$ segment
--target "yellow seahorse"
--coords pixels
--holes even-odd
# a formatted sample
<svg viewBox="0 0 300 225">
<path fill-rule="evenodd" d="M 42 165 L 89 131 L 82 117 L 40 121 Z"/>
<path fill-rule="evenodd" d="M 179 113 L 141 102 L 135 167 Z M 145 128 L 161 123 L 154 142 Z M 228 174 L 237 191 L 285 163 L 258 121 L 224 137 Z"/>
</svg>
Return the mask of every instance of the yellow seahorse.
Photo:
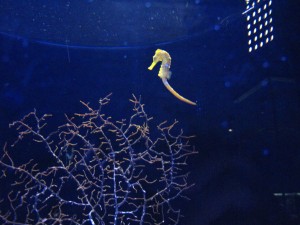
<svg viewBox="0 0 300 225">
<path fill-rule="evenodd" d="M 177 98 L 182 101 L 192 105 L 196 105 L 196 103 L 189 100 L 185 98 L 176 92 L 169 84 L 167 80 L 171 78 L 171 73 L 170 69 L 171 63 L 171 58 L 168 52 L 165 51 L 160 49 L 158 49 L 155 51 L 155 55 L 153 56 L 153 60 L 152 64 L 147 68 L 150 70 L 152 70 L 158 62 L 162 62 L 161 65 L 158 75 L 162 80 L 166 88 Z"/>
</svg>

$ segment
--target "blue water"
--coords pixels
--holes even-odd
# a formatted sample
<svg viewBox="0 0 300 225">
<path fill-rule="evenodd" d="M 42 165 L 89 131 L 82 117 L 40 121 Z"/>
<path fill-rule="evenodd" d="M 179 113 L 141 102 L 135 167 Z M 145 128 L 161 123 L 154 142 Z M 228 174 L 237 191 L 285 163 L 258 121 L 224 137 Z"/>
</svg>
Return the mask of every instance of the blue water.
<svg viewBox="0 0 300 225">
<path fill-rule="evenodd" d="M 165 1 L 139 1 L 141 11 L 130 10 L 135 1 L 122 2 L 114 1 L 110 6 L 119 7 L 117 12 L 130 13 L 135 15 L 119 15 L 118 20 L 106 21 L 105 28 L 115 35 L 120 31 L 118 38 L 106 37 L 100 28 L 85 27 L 90 33 L 83 34 L 72 28 L 72 23 L 80 23 L 80 16 L 99 8 L 96 0 L 70 4 L 69 17 L 63 14 L 65 9 L 61 8 L 61 2 L 45 3 L 44 15 L 55 15 L 56 19 L 51 20 L 51 29 L 42 35 L 32 21 L 33 13 L 44 4 L 29 0 L 30 13 L 26 15 L 25 8 L 14 8 L 28 17 L 13 14 L 14 4 L 8 14 L 4 11 L 6 4 L 1 6 L 0 40 L 0 147 L 12 144 L 18 136 L 17 131 L 8 125 L 35 109 L 41 115 L 45 113 L 53 114 L 48 126 L 50 131 L 66 122 L 65 115 L 70 117 L 75 113 L 83 113 L 84 109 L 80 101 L 89 102 L 92 107 L 97 108 L 99 99 L 112 93 L 110 102 L 104 112 L 114 120 L 129 119 L 132 114 L 132 94 L 140 96 L 148 115 L 152 117 L 150 135 L 157 135 L 156 125 L 166 120 L 170 122 L 178 120 L 178 130 L 183 129 L 185 135 L 196 135 L 190 142 L 198 152 L 187 160 L 186 171 L 191 171 L 187 182 L 194 185 L 183 194 L 191 199 L 177 198 L 174 202 L 174 207 L 180 209 L 184 216 L 179 223 L 185 225 L 263 224 L 284 225 L 299 224 L 300 214 L 299 150 L 300 146 L 299 63 L 299 33 L 296 22 L 298 4 L 292 1 L 273 1 L 274 40 L 256 51 L 249 53 L 245 16 L 241 14 L 245 9 L 243 3 L 236 1 L 180 1 L 168 5 Z M 171 68 L 172 76 L 168 83 L 182 96 L 198 103 L 195 107 L 176 99 L 164 86 L 157 74 L 159 69 L 147 70 L 157 48 L 167 51 L 172 59 Z M 31 143 L 29 137 L 15 150 L 16 164 L 35 157 L 41 164 L 50 163 L 47 155 L 40 152 L 46 150 Z M 150 31 L 152 23 L 136 19 L 150 14 L 161 18 L 160 23 L 155 19 L 157 32 Z M 11 179 L 1 183 L 1 199 L 15 188 L 10 186 Z M 181 22 L 172 26 L 173 19 L 181 16 L 187 7 L 191 9 Z M 10 210 L 8 203 L 0 203 L 2 212 Z M 114 15 L 111 10 L 101 8 L 101 12 Z M 62 25 L 57 22 L 58 13 L 62 13 Z M 72 155 L 69 151 L 64 160 L 71 160 Z M 37 26 L 47 21 L 47 16 Z M 21 211 L 20 221 L 25 216 Z"/>
</svg>

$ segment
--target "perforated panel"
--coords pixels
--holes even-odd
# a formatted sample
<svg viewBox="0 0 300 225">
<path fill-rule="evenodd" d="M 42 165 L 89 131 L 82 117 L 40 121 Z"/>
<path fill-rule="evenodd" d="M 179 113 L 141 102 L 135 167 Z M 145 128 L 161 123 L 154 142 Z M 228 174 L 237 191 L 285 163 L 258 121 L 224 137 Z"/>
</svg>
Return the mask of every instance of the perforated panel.
<svg viewBox="0 0 300 225">
<path fill-rule="evenodd" d="M 248 52 L 252 52 L 264 46 L 270 42 L 274 39 L 273 29 L 272 7 L 271 9 L 272 4 L 272 0 L 246 0 L 246 11 L 243 12 L 244 15 L 246 15 L 247 25 L 247 33 L 249 38 L 248 41 Z"/>
</svg>

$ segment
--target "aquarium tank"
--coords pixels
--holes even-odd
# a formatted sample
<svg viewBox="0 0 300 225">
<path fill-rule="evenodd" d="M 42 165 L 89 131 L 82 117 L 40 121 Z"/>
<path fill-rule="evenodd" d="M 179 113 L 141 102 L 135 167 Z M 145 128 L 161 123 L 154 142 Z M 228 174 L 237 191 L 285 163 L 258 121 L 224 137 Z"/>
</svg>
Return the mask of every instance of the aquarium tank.
<svg viewBox="0 0 300 225">
<path fill-rule="evenodd" d="M 300 8 L 297 1 L 287 0 L 104 0 L 51 1 L 36 0 L 0 1 L 0 223 L 6 225 L 20 224 L 99 225 L 132 225 L 136 224 L 161 225 L 300 225 L 300 116 L 299 53 L 300 45 L 297 18 Z"/>
</svg>

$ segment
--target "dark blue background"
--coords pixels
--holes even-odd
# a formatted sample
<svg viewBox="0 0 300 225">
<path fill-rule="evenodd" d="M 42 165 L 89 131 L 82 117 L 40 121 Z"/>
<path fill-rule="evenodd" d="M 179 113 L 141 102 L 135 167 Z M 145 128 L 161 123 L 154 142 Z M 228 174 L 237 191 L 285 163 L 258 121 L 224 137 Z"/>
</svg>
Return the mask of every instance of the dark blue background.
<svg viewBox="0 0 300 225">
<path fill-rule="evenodd" d="M 141 95 L 147 113 L 154 117 L 153 125 L 165 120 L 172 121 L 177 119 L 186 134 L 198 136 L 192 141 L 199 153 L 190 160 L 191 182 L 197 184 L 186 194 L 191 197 L 191 201 L 182 200 L 184 218 L 181 224 L 209 224 L 213 225 L 230 224 L 299 224 L 300 201 L 299 196 L 294 198 L 294 204 L 273 196 L 273 192 L 290 193 L 300 192 L 300 140 L 299 37 L 297 18 L 299 7 L 297 1 L 274 1 L 274 41 L 254 53 L 248 54 L 244 17 L 238 17 L 226 24 L 219 24 L 220 29 L 210 29 L 202 34 L 168 44 L 116 49 L 83 49 L 70 47 L 60 47 L 37 43 L 25 38 L 9 38 L 3 34 L 0 39 L 0 147 L 6 142 L 14 140 L 16 133 L 7 127 L 9 123 L 20 118 L 34 108 L 40 113 L 50 113 L 54 115 L 53 124 L 58 125 L 64 122 L 64 115 L 82 111 L 81 100 L 96 106 L 99 99 L 112 92 L 112 100 L 107 110 L 115 119 L 126 118 L 131 114 L 131 106 L 128 100 L 132 94 Z M 148 71 L 156 48 L 161 48 L 169 52 L 172 58 L 172 78 L 169 83 L 181 94 L 192 101 L 197 100 L 198 105 L 194 107 L 179 101 L 168 92 L 157 75 L 158 70 Z M 258 84 L 262 84 L 260 89 L 240 103 L 233 102 L 241 95 Z M 276 77 L 285 78 L 289 81 L 276 81 Z"/>
</svg>

